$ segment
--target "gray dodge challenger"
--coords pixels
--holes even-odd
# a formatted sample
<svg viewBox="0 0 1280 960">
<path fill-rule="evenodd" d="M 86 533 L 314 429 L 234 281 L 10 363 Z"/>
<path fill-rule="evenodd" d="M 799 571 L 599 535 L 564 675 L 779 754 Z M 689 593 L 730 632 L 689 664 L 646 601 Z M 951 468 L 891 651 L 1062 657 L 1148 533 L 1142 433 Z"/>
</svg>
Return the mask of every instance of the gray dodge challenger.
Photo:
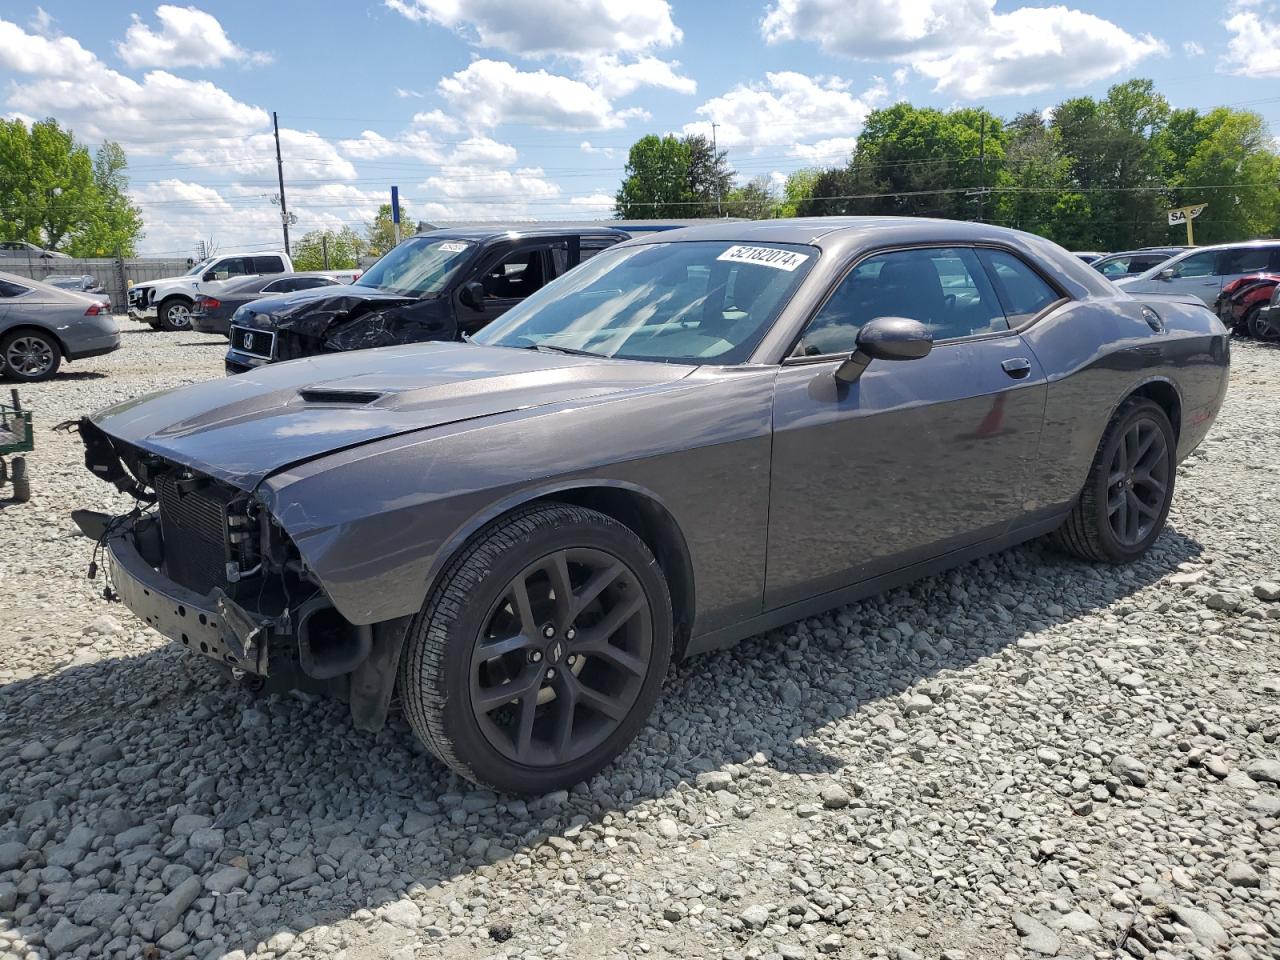
<svg viewBox="0 0 1280 960">
<path fill-rule="evenodd" d="M 88 469 L 138 500 L 124 516 L 77 512 L 77 521 L 105 553 L 111 591 L 145 622 L 259 689 L 302 687 L 343 697 L 358 729 L 379 729 L 396 693 L 415 732 L 438 758 L 466 777 L 514 792 L 547 792 L 588 778 L 624 750 L 652 710 L 669 663 L 1045 534 L 1087 562 L 1126 563 L 1142 555 L 1163 530 L 1179 463 L 1208 432 L 1228 387 L 1228 334 L 1213 314 L 1193 298 L 1129 296 L 1066 251 L 1037 236 L 980 224 L 915 219 L 829 218 L 710 224 L 621 243 L 553 282 L 465 342 L 415 344 L 296 360 L 123 403 L 80 421 Z"/>
</svg>

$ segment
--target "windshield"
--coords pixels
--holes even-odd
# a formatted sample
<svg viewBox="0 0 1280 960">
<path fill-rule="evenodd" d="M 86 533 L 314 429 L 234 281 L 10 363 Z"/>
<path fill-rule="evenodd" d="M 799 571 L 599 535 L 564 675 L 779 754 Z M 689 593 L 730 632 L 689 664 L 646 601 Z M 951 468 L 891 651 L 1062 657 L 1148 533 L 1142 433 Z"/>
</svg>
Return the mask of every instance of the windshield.
<svg viewBox="0 0 1280 960">
<path fill-rule="evenodd" d="M 476 246 L 470 241 L 415 237 L 404 241 L 382 257 L 356 281 L 355 286 L 372 287 L 398 294 L 419 297 L 440 293 Z"/>
<path fill-rule="evenodd" d="M 210 257 L 197 263 L 190 268 L 183 276 L 190 276 L 200 273 L 216 258 Z"/>
<path fill-rule="evenodd" d="M 619 358 L 673 362 L 730 364 L 744 362 L 816 261 L 817 249 L 799 244 L 737 244 L 726 241 L 676 241 L 617 248 L 600 254 L 525 300 L 473 337 L 476 342 L 497 346 L 555 349 Z"/>
</svg>

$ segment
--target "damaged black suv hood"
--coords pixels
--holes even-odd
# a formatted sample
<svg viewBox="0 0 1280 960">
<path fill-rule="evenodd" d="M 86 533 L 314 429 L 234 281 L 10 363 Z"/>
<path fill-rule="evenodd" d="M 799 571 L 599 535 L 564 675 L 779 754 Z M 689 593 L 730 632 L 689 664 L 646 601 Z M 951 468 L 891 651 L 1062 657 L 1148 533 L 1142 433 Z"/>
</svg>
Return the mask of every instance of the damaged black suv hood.
<svg viewBox="0 0 1280 960">
<path fill-rule="evenodd" d="M 235 377 L 198 383 L 119 404 L 94 414 L 90 421 L 110 437 L 250 491 L 280 469 L 340 450 L 391 436 L 462 421 L 571 402 L 582 403 L 669 387 L 687 376 L 695 368 L 671 364 L 622 361 L 462 343 L 422 344 L 326 356 L 259 368 Z"/>
<path fill-rule="evenodd" d="M 287 331 L 297 336 L 316 341 L 318 348 L 331 351 L 351 350 L 435 340 L 453 340 L 457 335 L 449 298 L 436 295 L 425 297 L 409 296 L 375 288 L 352 285 L 337 287 L 323 287 L 251 301 L 239 310 L 233 318 L 234 325 L 267 331 Z"/>
</svg>

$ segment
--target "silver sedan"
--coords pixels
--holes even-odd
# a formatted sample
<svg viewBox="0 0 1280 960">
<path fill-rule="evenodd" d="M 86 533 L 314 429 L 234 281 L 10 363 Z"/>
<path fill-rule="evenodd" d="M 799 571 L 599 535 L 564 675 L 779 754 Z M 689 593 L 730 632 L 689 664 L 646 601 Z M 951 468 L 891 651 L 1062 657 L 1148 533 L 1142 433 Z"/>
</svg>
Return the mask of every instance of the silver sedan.
<svg viewBox="0 0 1280 960">
<path fill-rule="evenodd" d="M 120 345 L 119 327 L 109 308 L 97 298 L 0 271 L 0 366 L 8 378 L 26 382 L 46 380 L 56 373 L 63 360 L 71 361 L 115 351 Z"/>
</svg>

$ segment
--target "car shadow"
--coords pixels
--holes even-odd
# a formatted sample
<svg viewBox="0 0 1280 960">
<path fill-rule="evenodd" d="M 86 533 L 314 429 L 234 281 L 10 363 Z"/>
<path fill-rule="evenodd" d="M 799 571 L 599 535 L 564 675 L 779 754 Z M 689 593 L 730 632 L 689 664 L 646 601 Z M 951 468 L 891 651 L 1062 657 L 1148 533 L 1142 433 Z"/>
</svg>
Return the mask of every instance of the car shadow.
<svg viewBox="0 0 1280 960">
<path fill-rule="evenodd" d="M 108 377 L 108 373 L 100 371 L 81 370 L 79 371 L 61 371 L 52 378 L 55 381 L 86 381 L 104 379 Z"/>
<path fill-rule="evenodd" d="M 249 951 L 276 932 L 336 923 L 360 909 L 402 899 L 407 876 L 427 889 L 535 849 L 553 838 L 601 824 L 606 816 L 688 788 L 700 774 L 754 761 L 781 775 L 834 773 L 846 765 L 824 747 L 824 727 L 862 710 L 899 712 L 902 691 L 944 673 L 938 684 L 955 684 L 955 673 L 1066 621 L 1112 605 L 1162 578 L 1202 551 L 1199 543 L 1169 528 L 1145 558 L 1112 577 L 1033 543 L 1004 553 L 1004 575 L 995 575 L 990 558 L 749 639 L 737 647 L 683 662 L 672 669 L 662 699 L 635 744 L 591 783 L 545 798 L 494 797 L 460 779 L 425 753 L 396 709 L 386 729 L 375 735 L 353 730 L 344 704 L 300 695 L 252 699 L 215 665 L 171 645 L 96 661 L 90 652 L 57 672 L 0 685 L 0 842 L 60 839 L 81 823 L 103 831 L 93 852 L 104 889 L 139 890 L 138 865 L 157 859 L 187 864 L 207 876 L 219 862 L 242 866 L 257 879 L 310 844 L 323 871 L 285 883 L 267 903 L 239 891 L 206 903 L 218 949 Z M 31 882 L 4 913 L 13 937 L 42 941 L 75 905 L 50 905 L 36 918 L 41 887 Z M 171 834 L 177 804 L 226 826 L 221 850 L 205 854 Z M 114 850 L 112 837 L 133 824 L 151 825 L 155 837 L 129 850 Z M 891 626 L 903 621 L 928 630 L 932 644 L 895 638 Z M 148 905 L 130 919 L 135 936 L 158 939 Z M 1037 596 L 1054 598 L 1043 610 L 1019 604 L 1019 582 L 1034 583 Z M 968 596 L 963 616 L 948 626 L 945 618 L 961 590 Z M 395 870 L 389 876 L 365 855 L 394 856 Z M 97 921 L 104 936 L 118 919 L 114 914 Z M 19 752 L 34 740 L 45 745 L 19 760 Z M 28 869 L 45 865 L 37 852 Z"/>
</svg>

